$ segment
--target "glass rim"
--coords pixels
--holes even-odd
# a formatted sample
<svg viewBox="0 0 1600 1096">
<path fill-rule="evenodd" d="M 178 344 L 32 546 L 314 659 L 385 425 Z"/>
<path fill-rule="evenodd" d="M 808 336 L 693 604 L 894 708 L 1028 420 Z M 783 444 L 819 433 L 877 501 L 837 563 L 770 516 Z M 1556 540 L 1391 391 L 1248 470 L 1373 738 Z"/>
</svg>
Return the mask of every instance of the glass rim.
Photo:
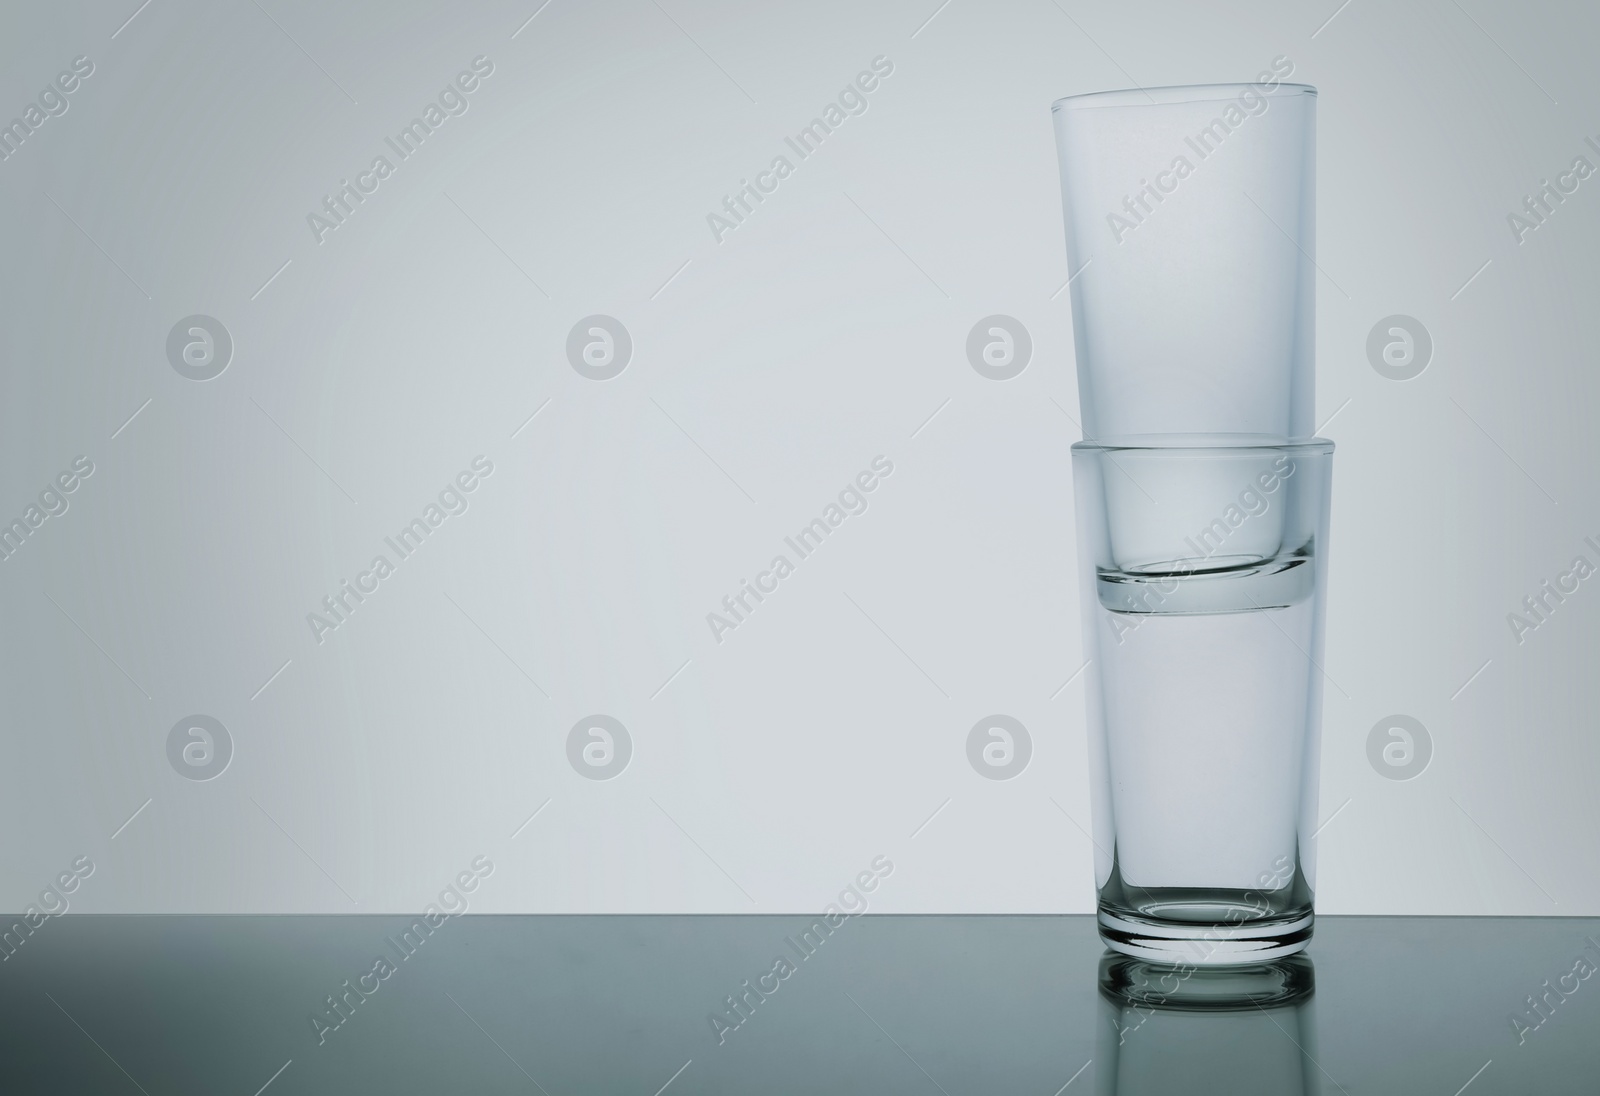
<svg viewBox="0 0 1600 1096">
<path fill-rule="evenodd" d="M 1077 441 L 1071 447 L 1073 454 L 1143 452 L 1177 455 L 1224 455 L 1245 453 L 1286 452 L 1310 455 L 1329 455 L 1336 449 L 1333 440 L 1318 437 L 1290 439 L 1232 435 L 1200 436 L 1178 435 L 1167 441 L 1151 436 Z"/>
<path fill-rule="evenodd" d="M 1234 100 L 1251 89 L 1264 96 L 1317 95 L 1317 87 L 1308 84 L 1280 82 L 1264 86 L 1258 81 L 1246 81 L 1107 90 L 1075 94 L 1059 98 L 1052 103 L 1052 111 L 1117 107 L 1151 107 Z"/>
</svg>

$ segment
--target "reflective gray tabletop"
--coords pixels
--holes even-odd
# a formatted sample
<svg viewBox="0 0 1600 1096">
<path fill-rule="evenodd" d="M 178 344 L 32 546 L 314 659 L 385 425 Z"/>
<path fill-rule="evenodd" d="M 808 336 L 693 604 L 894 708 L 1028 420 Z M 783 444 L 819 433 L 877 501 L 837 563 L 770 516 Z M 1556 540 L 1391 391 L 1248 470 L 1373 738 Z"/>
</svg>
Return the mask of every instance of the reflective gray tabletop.
<svg viewBox="0 0 1600 1096">
<path fill-rule="evenodd" d="M 8 1094 L 369 1093 L 674 1093 L 1007 1093 L 1065 1096 L 1081 1093 L 1597 1093 L 1600 1086 L 1600 919 L 1320 918 L 1311 947 L 1297 962 L 1222 974 L 1141 967 L 1106 955 L 1089 916 L 860 916 L 831 925 L 799 916 L 512 916 L 170 917 L 67 916 L 0 947 L 0 1090 Z"/>
</svg>

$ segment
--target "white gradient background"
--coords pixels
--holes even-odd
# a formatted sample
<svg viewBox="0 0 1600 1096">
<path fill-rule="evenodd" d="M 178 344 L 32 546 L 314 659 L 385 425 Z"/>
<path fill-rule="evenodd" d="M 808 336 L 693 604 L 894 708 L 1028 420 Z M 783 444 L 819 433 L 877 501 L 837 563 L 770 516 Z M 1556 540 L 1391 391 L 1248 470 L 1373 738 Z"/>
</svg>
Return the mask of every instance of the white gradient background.
<svg viewBox="0 0 1600 1096">
<path fill-rule="evenodd" d="M 116 2 L 10 5 L 0 21 L 0 120 L 19 112 L 77 54 L 97 72 L 1 169 L 0 511 L 8 520 L 79 453 L 98 470 L 0 571 L 4 731 L 0 908 L 22 908 L 79 854 L 99 865 L 72 901 L 75 912 L 370 912 L 416 910 L 480 853 L 498 866 L 474 897 L 474 911 L 782 912 L 817 909 L 879 853 L 898 865 L 872 905 L 883 912 L 1088 912 L 1093 906 L 1084 716 L 1080 651 L 1068 447 L 1078 437 L 1064 249 L 1049 102 L 1070 92 L 1250 78 L 1281 53 L 1319 90 L 1318 416 L 1336 442 L 1321 816 L 1318 904 L 1321 913 L 1600 914 L 1598 589 L 1585 586 L 1519 646 L 1505 616 L 1600 532 L 1594 429 L 1600 178 L 1588 182 L 1520 246 L 1504 218 L 1600 134 L 1599 12 L 1568 3 L 1370 3 L 1300 3 L 949 2 L 782 4 L 553 0 L 512 39 L 539 4 L 156 0 Z M 320 647 L 304 618 L 479 453 L 497 470 L 411 561 Z M 479 53 L 496 63 L 465 116 L 453 118 L 319 246 L 304 218 Z M 880 453 L 896 470 L 835 536 L 720 646 L 704 616 Z M 895 73 L 721 245 L 704 218 L 880 53 Z M 610 383 L 581 379 L 564 359 L 568 328 L 591 312 L 618 316 L 636 343 L 632 364 Z M 215 315 L 233 332 L 236 356 L 216 381 L 185 381 L 166 362 L 167 331 L 192 312 Z M 1367 331 L 1392 312 L 1418 316 L 1434 335 L 1435 359 L 1415 381 L 1386 381 L 1366 361 Z M 966 762 L 966 731 L 990 712 L 1013 714 L 1032 731 L 1034 758 L 1016 780 L 983 780 Z M 227 724 L 236 756 L 218 780 L 186 782 L 166 762 L 167 729 L 194 711 Z M 636 753 L 617 780 L 582 780 L 565 761 L 567 729 L 593 711 L 624 721 Z M 1023 375 L 997 384 L 967 365 L 967 330 L 991 312 L 1019 317 L 1036 343 Z M 1391 712 L 1422 720 L 1436 753 L 1418 779 L 1386 781 L 1366 762 L 1367 731 Z"/>
</svg>

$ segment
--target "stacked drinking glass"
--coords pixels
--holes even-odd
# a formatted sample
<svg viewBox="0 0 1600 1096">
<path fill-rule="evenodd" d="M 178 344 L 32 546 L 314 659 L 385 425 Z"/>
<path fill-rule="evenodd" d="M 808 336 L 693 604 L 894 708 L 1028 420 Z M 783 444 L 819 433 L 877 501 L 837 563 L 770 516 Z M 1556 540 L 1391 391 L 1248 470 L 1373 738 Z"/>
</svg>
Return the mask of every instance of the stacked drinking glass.
<svg viewBox="0 0 1600 1096">
<path fill-rule="evenodd" d="M 1314 437 L 1314 88 L 1266 76 L 1254 83 L 1144 89 L 1074 96 L 1055 103 L 1083 434 L 1073 457 L 1087 679 L 1092 804 L 1100 933 L 1112 949 L 1144 959 L 1195 965 L 1263 962 L 1301 950 L 1312 932 L 1324 601 L 1332 443 Z"/>
</svg>

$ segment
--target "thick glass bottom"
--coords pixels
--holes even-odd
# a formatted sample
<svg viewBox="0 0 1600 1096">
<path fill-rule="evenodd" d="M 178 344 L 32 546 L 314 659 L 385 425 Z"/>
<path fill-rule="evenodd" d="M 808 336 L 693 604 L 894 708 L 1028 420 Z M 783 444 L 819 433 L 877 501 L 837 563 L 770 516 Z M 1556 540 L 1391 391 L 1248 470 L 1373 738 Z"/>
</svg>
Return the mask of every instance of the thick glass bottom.
<svg viewBox="0 0 1600 1096">
<path fill-rule="evenodd" d="M 1137 887 L 1124 882 L 1116 865 L 1100 892 L 1097 912 L 1100 936 L 1111 949 L 1126 955 L 1154 962 L 1196 966 L 1223 966 L 1274 960 L 1303 950 L 1313 934 L 1312 892 L 1297 864 L 1290 878 L 1279 887 L 1256 890 L 1191 887 Z"/>
<path fill-rule="evenodd" d="M 1244 920 L 1229 916 L 1247 912 L 1250 907 L 1215 899 L 1200 907 L 1188 907 L 1183 921 L 1107 908 L 1102 902 L 1098 912 L 1099 933 L 1107 946 L 1121 954 L 1157 963 L 1198 966 L 1226 966 L 1275 960 L 1302 951 L 1311 940 L 1314 918 L 1309 910 L 1298 915 Z M 1192 916 L 1203 911 L 1208 915 L 1203 919 Z"/>
</svg>

